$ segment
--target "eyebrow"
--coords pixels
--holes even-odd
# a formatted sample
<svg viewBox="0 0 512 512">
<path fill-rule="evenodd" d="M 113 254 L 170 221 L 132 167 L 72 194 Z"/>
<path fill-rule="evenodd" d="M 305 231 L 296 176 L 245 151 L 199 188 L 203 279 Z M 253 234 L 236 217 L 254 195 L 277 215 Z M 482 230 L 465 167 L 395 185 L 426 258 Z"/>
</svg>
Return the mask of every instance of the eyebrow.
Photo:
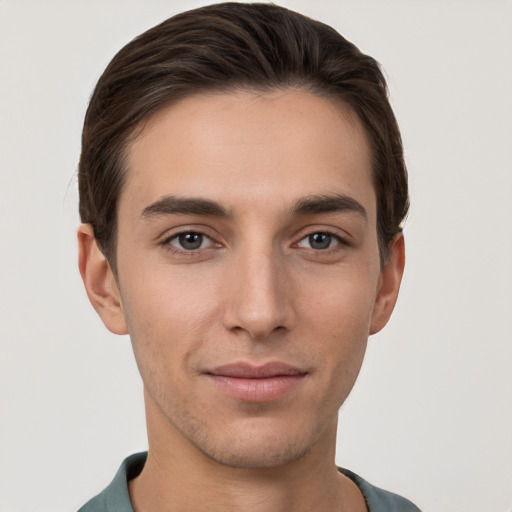
<svg viewBox="0 0 512 512">
<path fill-rule="evenodd" d="M 232 213 L 219 203 L 215 201 L 207 199 L 190 197 L 190 198 L 169 195 L 161 198 L 143 209 L 141 216 L 144 219 L 161 216 L 176 214 L 205 215 L 214 217 L 227 218 L 232 217 Z M 365 208 L 356 200 L 350 196 L 338 194 L 326 194 L 324 195 L 312 195 L 301 198 L 292 205 L 290 212 L 293 215 L 300 215 L 345 212 L 355 212 L 362 216 L 366 223 L 368 219 L 368 215 Z"/>
<path fill-rule="evenodd" d="M 349 196 L 341 194 L 327 194 L 325 195 L 315 195 L 307 196 L 298 200 L 291 208 L 291 214 L 296 215 L 317 214 L 343 212 L 353 212 L 362 216 L 366 223 L 368 220 L 368 213 L 361 203 Z"/>
<path fill-rule="evenodd" d="M 230 212 L 217 202 L 211 200 L 200 198 L 186 198 L 177 196 L 169 195 L 158 200 L 144 208 L 140 216 L 145 219 L 159 216 L 175 214 L 182 214 L 203 215 L 227 218 L 231 216 Z"/>
</svg>

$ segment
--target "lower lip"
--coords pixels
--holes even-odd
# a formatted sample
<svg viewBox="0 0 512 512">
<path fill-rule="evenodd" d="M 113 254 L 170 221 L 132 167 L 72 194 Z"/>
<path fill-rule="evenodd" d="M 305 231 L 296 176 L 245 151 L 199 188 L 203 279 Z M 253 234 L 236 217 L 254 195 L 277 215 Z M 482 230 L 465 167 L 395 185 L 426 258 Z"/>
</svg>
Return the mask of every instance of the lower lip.
<svg viewBox="0 0 512 512">
<path fill-rule="evenodd" d="M 225 394 L 239 400 L 249 402 L 267 402 L 277 400 L 283 398 L 297 387 L 302 381 L 306 374 L 298 375 L 287 375 L 264 378 L 239 378 L 217 375 L 208 375 L 216 387 Z"/>
</svg>

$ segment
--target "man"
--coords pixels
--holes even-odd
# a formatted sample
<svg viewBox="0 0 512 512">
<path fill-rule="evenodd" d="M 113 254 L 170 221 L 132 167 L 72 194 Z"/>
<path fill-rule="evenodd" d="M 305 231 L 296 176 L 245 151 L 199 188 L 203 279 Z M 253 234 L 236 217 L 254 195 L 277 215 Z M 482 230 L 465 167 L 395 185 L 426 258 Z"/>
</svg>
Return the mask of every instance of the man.
<svg viewBox="0 0 512 512">
<path fill-rule="evenodd" d="M 96 85 L 85 119 L 79 173 L 81 226 L 78 233 L 80 271 L 90 300 L 108 329 L 117 334 L 129 334 L 144 385 L 149 451 L 127 458 L 109 487 L 80 510 L 84 511 L 186 511 L 191 510 L 312 511 L 412 511 L 418 509 L 406 499 L 376 488 L 348 470 L 336 468 L 334 460 L 338 411 L 357 378 L 369 335 L 380 331 L 391 317 L 404 268 L 404 243 L 400 225 L 408 209 L 407 179 L 399 131 L 387 99 L 385 82 L 377 64 L 329 27 L 274 5 L 227 3 L 179 14 L 136 38 L 116 55 Z"/>
</svg>

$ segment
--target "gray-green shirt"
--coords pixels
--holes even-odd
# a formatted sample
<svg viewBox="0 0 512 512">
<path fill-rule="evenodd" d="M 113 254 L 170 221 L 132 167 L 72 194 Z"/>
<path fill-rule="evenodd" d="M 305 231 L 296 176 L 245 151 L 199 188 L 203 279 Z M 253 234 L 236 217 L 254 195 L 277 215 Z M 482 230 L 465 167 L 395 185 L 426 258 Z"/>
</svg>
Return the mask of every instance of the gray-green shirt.
<svg viewBox="0 0 512 512">
<path fill-rule="evenodd" d="M 78 512 L 133 512 L 128 490 L 128 481 L 139 475 L 143 468 L 147 457 L 147 451 L 129 456 L 123 462 L 112 482 L 106 489 L 83 506 Z M 418 508 L 408 500 L 393 493 L 377 488 L 349 470 L 338 468 L 341 472 L 353 481 L 361 491 L 367 503 L 369 512 L 421 512 Z"/>
</svg>

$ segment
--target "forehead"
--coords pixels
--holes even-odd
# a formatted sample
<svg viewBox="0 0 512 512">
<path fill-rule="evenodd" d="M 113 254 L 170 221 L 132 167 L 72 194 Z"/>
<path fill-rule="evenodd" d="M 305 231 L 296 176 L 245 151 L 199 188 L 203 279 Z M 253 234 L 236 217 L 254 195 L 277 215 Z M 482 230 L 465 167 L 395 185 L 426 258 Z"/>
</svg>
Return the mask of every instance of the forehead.
<svg viewBox="0 0 512 512">
<path fill-rule="evenodd" d="M 361 123 L 350 107 L 339 101 L 295 90 L 286 90 L 267 93 L 256 93 L 244 91 L 191 96 L 167 107 L 152 117 L 135 140 L 129 146 L 127 154 L 127 179 L 119 200 L 119 216 L 124 213 L 134 216 L 152 202 L 167 194 L 210 198 L 234 210 L 251 205 L 269 207 L 273 205 L 284 208 L 299 197 L 315 194 L 337 193 L 352 196 L 363 202 L 371 215 L 375 208 L 375 200 L 372 182 L 370 149 Z"/>
</svg>

